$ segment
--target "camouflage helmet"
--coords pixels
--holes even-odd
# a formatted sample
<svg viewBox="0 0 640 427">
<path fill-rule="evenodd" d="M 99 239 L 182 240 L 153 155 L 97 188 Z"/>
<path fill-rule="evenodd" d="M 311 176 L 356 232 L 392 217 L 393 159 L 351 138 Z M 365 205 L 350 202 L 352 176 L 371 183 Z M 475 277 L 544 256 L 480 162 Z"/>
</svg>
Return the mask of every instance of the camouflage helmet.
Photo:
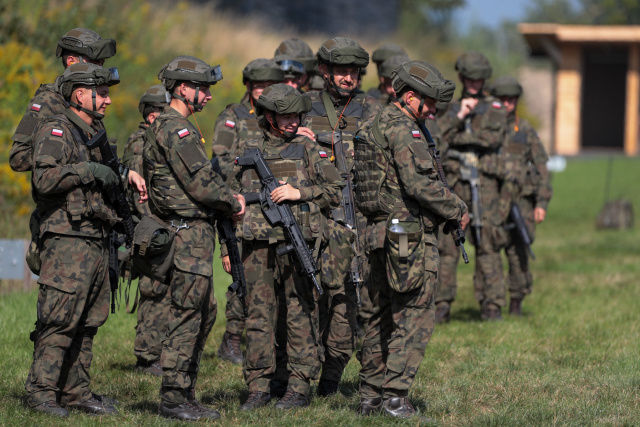
<svg viewBox="0 0 640 427">
<path fill-rule="evenodd" d="M 317 53 L 318 61 L 333 65 L 341 65 L 352 66 L 358 68 L 365 68 L 369 63 L 369 54 L 355 41 L 349 38 L 343 37 L 335 37 L 324 42 Z"/>
<path fill-rule="evenodd" d="M 271 59 L 260 58 L 252 61 L 246 65 L 242 72 L 243 78 L 243 84 L 245 84 L 249 81 L 269 81 L 282 82 L 285 77 L 285 73 L 275 61 Z"/>
<path fill-rule="evenodd" d="M 390 43 L 381 46 L 373 51 L 372 55 L 371 60 L 379 66 L 386 60 L 391 57 L 397 55 L 402 55 L 407 56 L 407 52 L 400 46 L 396 44 Z"/>
<path fill-rule="evenodd" d="M 143 95 L 140 100 L 138 108 L 143 117 L 147 117 L 155 108 L 161 108 L 169 104 L 171 100 L 171 94 L 167 91 L 163 85 L 153 85 Z"/>
<path fill-rule="evenodd" d="M 112 39 L 103 39 L 95 32 L 91 30 L 83 28 L 76 28 L 69 31 L 58 41 L 58 45 L 56 51 L 56 57 L 61 57 L 65 51 L 76 53 L 86 57 L 93 61 L 103 60 L 112 57 L 116 54 L 116 42 Z"/>
<path fill-rule="evenodd" d="M 293 114 L 291 113 L 305 114 L 311 110 L 311 99 L 302 94 L 296 89 L 289 85 L 280 83 L 269 86 L 265 89 L 257 100 L 257 115 L 261 115 L 265 110 L 273 112 L 277 114 Z"/>
<path fill-rule="evenodd" d="M 461 55 L 457 60 L 455 66 L 455 70 L 459 72 L 459 74 L 466 78 L 476 80 L 486 80 L 490 78 L 492 74 L 492 68 L 490 63 L 484 55 L 476 51 L 470 51 Z"/>
<path fill-rule="evenodd" d="M 94 88 L 98 86 L 105 85 L 111 86 L 119 83 L 120 81 L 117 68 L 106 69 L 98 65 L 87 63 L 75 63 L 66 68 L 63 74 L 56 79 L 56 86 L 59 92 L 66 100 L 70 99 L 74 88 L 77 86 L 88 86 Z"/>
<path fill-rule="evenodd" d="M 502 76 L 495 79 L 490 91 L 491 95 L 498 97 L 519 97 L 522 95 L 523 91 L 522 87 L 516 79 L 512 77 L 508 76 Z"/>
<path fill-rule="evenodd" d="M 278 58 L 283 55 L 289 56 L 303 64 L 307 72 L 317 67 L 317 60 L 313 52 L 307 43 L 298 38 L 290 38 L 282 42 L 275 51 L 274 57 L 277 62 Z"/>
<path fill-rule="evenodd" d="M 409 61 L 397 67 L 392 74 L 393 80 L 392 84 L 395 91 L 399 94 L 405 89 L 412 89 L 423 95 L 434 99 L 441 102 L 448 102 L 452 99 L 455 88 L 455 83 L 444 78 L 438 70 L 430 64 L 420 61 Z"/>
<path fill-rule="evenodd" d="M 394 70 L 400 65 L 406 62 L 410 62 L 410 58 L 405 54 L 392 55 L 394 56 L 389 57 L 382 62 L 379 67 L 379 76 L 386 78 L 391 78 Z"/>
<path fill-rule="evenodd" d="M 172 60 L 162 68 L 158 74 L 158 78 L 160 79 L 167 90 L 172 90 L 178 81 L 188 81 L 196 84 L 213 85 L 222 79 L 222 74 L 219 65 L 212 67 L 202 60 L 192 56 L 178 56 Z"/>
</svg>

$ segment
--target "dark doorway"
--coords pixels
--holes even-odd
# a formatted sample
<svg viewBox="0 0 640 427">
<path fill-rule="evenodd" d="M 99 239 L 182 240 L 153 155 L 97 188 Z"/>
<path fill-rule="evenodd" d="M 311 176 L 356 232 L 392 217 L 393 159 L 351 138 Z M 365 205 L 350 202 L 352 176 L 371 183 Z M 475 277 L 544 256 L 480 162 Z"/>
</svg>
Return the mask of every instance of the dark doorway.
<svg viewBox="0 0 640 427">
<path fill-rule="evenodd" d="M 612 47 L 593 48 L 584 50 L 584 75 L 582 91 L 581 134 L 583 148 L 618 149 L 622 150 L 624 146 L 624 136 L 626 88 L 626 76 L 628 65 L 628 52 L 626 48 Z"/>
</svg>

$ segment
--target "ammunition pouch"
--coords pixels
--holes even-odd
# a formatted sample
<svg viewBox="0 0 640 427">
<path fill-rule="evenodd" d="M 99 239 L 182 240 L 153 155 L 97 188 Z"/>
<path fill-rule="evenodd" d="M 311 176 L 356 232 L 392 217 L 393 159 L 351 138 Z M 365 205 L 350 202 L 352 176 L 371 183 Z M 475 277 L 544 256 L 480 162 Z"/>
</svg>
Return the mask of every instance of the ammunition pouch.
<svg viewBox="0 0 640 427">
<path fill-rule="evenodd" d="M 134 233 L 132 249 L 132 260 L 133 268 L 141 274 L 163 283 L 166 283 L 170 271 L 174 264 L 175 244 L 175 231 L 167 224 L 155 215 L 143 216 L 136 227 Z"/>
</svg>

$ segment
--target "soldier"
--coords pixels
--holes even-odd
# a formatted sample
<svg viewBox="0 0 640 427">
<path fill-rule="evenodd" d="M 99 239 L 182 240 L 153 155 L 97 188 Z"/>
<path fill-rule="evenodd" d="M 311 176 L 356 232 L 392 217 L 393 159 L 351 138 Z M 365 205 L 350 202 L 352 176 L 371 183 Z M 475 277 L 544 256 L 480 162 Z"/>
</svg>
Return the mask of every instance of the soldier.
<svg viewBox="0 0 640 427">
<path fill-rule="evenodd" d="M 301 63 L 304 67 L 304 74 L 299 78 L 298 89 L 309 92 L 311 80 L 318 82 L 318 67 L 317 60 L 312 50 L 306 42 L 298 38 L 290 38 L 283 41 L 274 52 L 274 58 L 277 62 L 280 59 L 293 59 Z M 321 86 L 323 83 L 322 79 L 319 78 Z"/>
<path fill-rule="evenodd" d="M 392 73 L 400 64 L 411 61 L 407 55 L 400 54 L 391 56 L 386 59 L 379 65 L 378 70 L 380 81 L 378 88 L 371 90 L 367 93 L 370 97 L 370 92 L 378 92 L 376 97 L 382 106 L 388 105 L 388 104 L 397 100 L 395 91 L 394 91 L 392 83 Z"/>
<path fill-rule="evenodd" d="M 322 254 L 322 281 L 326 291 L 320 302 L 320 323 L 324 353 L 324 359 L 318 391 L 318 396 L 326 396 L 336 393 L 343 372 L 352 355 L 355 345 L 354 333 L 356 324 L 356 285 L 351 267 L 355 255 L 363 261 L 364 253 L 356 253 L 351 245 L 363 247 L 364 243 L 362 236 L 355 242 L 358 229 L 363 229 L 365 218 L 355 212 L 353 197 L 353 188 L 344 187 L 341 207 L 332 211 L 326 232 L 329 237 L 329 244 Z M 307 95 L 312 100 L 312 110 L 307 114 L 304 125 L 312 130 L 322 148 L 326 151 L 345 181 L 353 175 L 353 138 L 361 123 L 382 109 L 374 98 L 368 97 L 357 89 L 361 69 L 369 64 L 369 55 L 356 41 L 341 36 L 326 41 L 318 51 L 319 70 L 325 81 L 325 90 L 321 92 L 311 92 Z M 346 225 L 350 210 L 357 216 L 351 226 Z"/>
<path fill-rule="evenodd" d="M 262 134 L 255 111 L 255 104 L 263 90 L 273 84 L 284 80 L 285 74 L 275 61 L 268 59 L 257 59 L 250 62 L 243 70 L 243 82 L 248 89 L 240 103 L 230 105 L 221 113 L 216 121 L 213 145 L 213 154 L 217 158 L 225 180 L 233 169 L 235 157 L 244 151 L 244 142 L 250 139 L 260 138 Z M 245 320 L 241 302 L 235 295 L 227 293 L 227 301 L 225 313 L 227 321 L 225 333 L 217 353 L 220 358 L 236 364 L 242 364 L 241 337 L 245 327 Z M 223 251 L 222 255 L 226 271 L 230 273 L 230 262 L 227 255 Z"/>
<path fill-rule="evenodd" d="M 408 57 L 407 52 L 400 46 L 396 44 L 390 43 L 382 46 L 373 51 L 371 59 L 376 65 L 379 81 L 379 86 L 371 89 L 367 91 L 367 95 L 379 100 L 383 106 L 391 102 L 389 99 L 389 95 L 393 92 L 390 76 L 395 67 L 388 64 L 383 73 L 383 63 L 391 57 L 399 55 L 406 57 Z M 403 62 L 409 62 L 408 58 Z M 397 63 L 396 66 L 401 64 Z"/>
<path fill-rule="evenodd" d="M 232 215 L 237 222 L 244 213 L 244 197 L 232 193 L 213 169 L 205 151 L 201 134 L 186 118 L 201 110 L 211 98 L 210 87 L 222 78 L 219 66 L 211 67 L 199 58 L 179 55 L 162 68 L 157 76 L 172 96 L 170 104 L 150 126 L 146 133 L 143 152 L 145 178 L 150 187 L 151 212 L 176 228 L 174 266 L 170 282 L 171 304 L 167 335 L 164 341 L 160 362 L 163 370 L 159 415 L 182 420 L 219 419 L 219 412 L 201 405 L 196 399 L 195 388 L 200 361 L 206 340 L 214 324 L 217 310 L 213 289 L 212 269 L 214 246 L 214 228 L 210 218 L 214 210 L 223 215 Z"/>
<path fill-rule="evenodd" d="M 61 113 L 66 107 L 65 101 L 56 88 L 55 83 L 40 85 L 30 102 L 24 115 L 17 127 L 12 139 L 14 143 L 10 152 L 10 166 L 15 172 L 31 170 L 33 153 L 32 142 L 32 134 L 38 122 L 53 115 Z M 111 39 L 102 39 L 98 34 L 91 30 L 82 28 L 76 28 L 66 33 L 58 42 L 56 57 L 61 58 L 65 68 L 72 64 L 87 62 L 102 66 L 105 60 L 116 54 L 116 41 Z M 104 128 L 101 119 L 95 119 L 94 127 L 99 130 Z"/>
<path fill-rule="evenodd" d="M 503 187 L 513 185 L 506 179 L 501 163 L 500 151 L 506 135 L 506 110 L 500 102 L 483 91 L 485 81 L 491 77 L 492 68 L 485 56 L 478 52 L 471 51 L 459 56 L 455 68 L 463 85 L 462 97 L 450 103 L 438 120 L 442 133 L 443 144 L 448 147 L 444 157 L 448 181 L 455 194 L 461 197 L 472 210 L 471 231 L 468 236 L 476 248 L 476 264 L 474 278 L 475 297 L 480 304 L 482 320 L 501 320 L 501 307 L 505 305 L 505 289 L 502 270 L 500 250 L 506 243 L 507 236 L 502 226 L 508 212 L 504 207 L 500 195 Z M 440 272 L 436 296 L 436 319 L 437 323 L 449 321 L 450 307 L 456 296 L 456 271 L 460 253 L 450 237 L 439 240 L 440 262 Z M 473 188 L 478 190 L 477 211 L 473 212 Z"/>
<path fill-rule="evenodd" d="M 117 74 L 93 64 L 78 63 L 69 66 L 57 81 L 60 95 L 71 106 L 37 125 L 33 140 L 33 191 L 41 219 L 38 224 L 42 263 L 38 280 L 39 290 L 36 328 L 30 337 L 34 343 L 33 361 L 25 384 L 28 404 L 33 410 L 66 418 L 70 409 L 101 415 L 117 415 L 116 401 L 93 393 L 89 388 L 93 338 L 108 316 L 110 287 L 108 278 L 109 236 L 111 229 L 119 220 L 108 199 L 103 198 L 103 190 L 112 189 L 119 185 L 119 178 L 109 167 L 100 163 L 99 152 L 89 151 L 85 144 L 98 132 L 92 124 L 103 117 L 110 103 L 109 87 L 119 82 Z M 133 171 L 128 174 L 129 183 L 137 188 L 142 201 L 147 200 L 146 189 L 143 178 Z"/>
<path fill-rule="evenodd" d="M 365 124 L 358 134 L 355 150 L 358 206 L 367 219 L 366 233 L 370 260 L 370 293 L 374 311 L 366 326 L 363 344 L 360 377 L 360 415 L 368 415 L 382 411 L 389 416 L 410 418 L 418 415 L 408 399 L 408 393 L 416 375 L 434 327 L 434 295 L 438 270 L 438 253 L 436 245 L 439 224 L 447 220 L 459 220 L 463 229 L 469 221 L 466 204 L 447 189 L 439 179 L 436 165 L 418 124 L 434 113 L 436 101 L 450 101 L 456 84 L 443 78 L 437 69 L 424 62 L 412 61 L 400 65 L 394 73 L 393 86 L 398 98 Z"/>
<path fill-rule="evenodd" d="M 134 343 L 134 353 L 137 359 L 135 370 L 145 372 L 157 376 L 162 376 L 162 369 L 159 361 L 162 349 L 162 344 L 167 328 L 167 321 L 170 305 L 170 296 L 167 291 L 168 285 L 144 276 L 140 276 L 138 283 L 140 298 L 138 309 L 138 322 L 136 328 L 136 337 Z M 147 90 L 140 99 L 138 108 L 144 120 L 139 125 L 139 129 L 130 136 L 123 154 L 123 163 L 131 170 L 143 174 L 143 156 L 144 136 L 148 128 L 162 112 L 171 100 L 171 96 L 162 85 L 154 85 Z M 140 216 L 150 215 L 149 204 L 136 203 L 136 194 L 130 194 L 131 207 Z"/>
<path fill-rule="evenodd" d="M 539 138 L 537 133 L 528 121 L 519 117 L 516 112 L 517 104 L 523 91 L 521 86 L 515 78 L 505 76 L 497 78 L 492 86 L 491 94 L 501 100 L 508 113 L 508 121 L 507 140 L 503 149 L 507 157 L 507 165 L 513 168 L 523 186 L 518 198 L 518 203 L 532 241 L 534 237 L 536 225 L 544 221 L 552 193 L 547 166 L 548 156 Z M 512 238 L 506 249 L 509 266 L 509 273 L 508 278 L 510 298 L 509 313 L 518 316 L 522 315 L 522 300 L 531 293 L 533 278 L 529 265 L 529 255 L 523 245 Z"/>
<path fill-rule="evenodd" d="M 283 71 L 284 73 L 284 78 L 283 83 L 289 85 L 302 92 L 302 87 L 308 79 L 304 64 L 296 59 L 295 57 L 288 55 L 277 55 L 274 59 Z"/>
<path fill-rule="evenodd" d="M 247 352 L 244 368 L 245 380 L 249 388 L 249 397 L 240 409 L 249 410 L 264 406 L 271 400 L 270 383 L 276 369 L 276 327 L 279 310 L 283 308 L 279 303 L 279 289 L 284 288 L 286 309 L 286 350 L 288 357 L 288 386 L 285 395 L 275 406 L 280 409 L 309 406 L 310 380 L 316 379 L 320 366 L 318 359 L 318 313 L 314 295 L 314 286 L 305 275 L 293 254 L 278 255 L 277 250 L 287 243 L 283 227 L 271 227 L 258 202 L 249 205 L 241 228 L 243 241 L 243 259 L 248 288 Z M 323 212 L 339 205 L 342 180 L 323 149 L 305 136 L 296 134 L 302 115 L 311 110 L 311 101 L 286 84 L 276 84 L 264 90 L 257 102 L 260 127 L 264 130 L 264 138 L 246 141 L 246 147 L 261 150 L 276 178 L 282 185 L 270 193 L 274 203 L 289 203 L 301 229 L 311 248 L 322 238 Z M 260 192 L 262 185 L 254 170 L 235 167 L 235 176 L 230 177 L 230 185 L 244 194 Z"/>
</svg>

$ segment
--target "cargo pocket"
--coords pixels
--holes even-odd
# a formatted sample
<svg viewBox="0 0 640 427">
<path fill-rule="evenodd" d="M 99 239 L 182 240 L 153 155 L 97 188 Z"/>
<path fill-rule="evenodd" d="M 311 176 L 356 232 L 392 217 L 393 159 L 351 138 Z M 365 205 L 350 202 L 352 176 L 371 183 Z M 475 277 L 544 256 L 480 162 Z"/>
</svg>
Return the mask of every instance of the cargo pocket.
<svg viewBox="0 0 640 427">
<path fill-rule="evenodd" d="M 80 283 L 72 279 L 57 276 L 53 277 L 44 275 L 38 281 L 40 285 L 40 289 L 37 306 L 37 312 L 38 320 L 45 325 L 56 326 L 64 326 L 70 324 L 75 308 L 77 300 L 76 290 Z"/>
<path fill-rule="evenodd" d="M 402 293 L 413 291 L 423 284 L 425 276 L 425 245 L 423 237 L 423 228 L 421 222 L 411 221 L 403 221 L 390 217 L 386 227 L 386 263 L 387 279 L 391 288 L 397 292 Z"/>
<path fill-rule="evenodd" d="M 350 266 L 350 262 L 354 255 L 352 245 L 355 235 L 345 227 L 344 227 L 329 219 L 327 225 L 323 231 L 324 234 L 323 239 L 327 241 L 321 252 L 321 281 L 324 288 L 331 289 L 338 289 L 344 285 Z"/>
<path fill-rule="evenodd" d="M 172 301 L 177 307 L 185 309 L 198 309 L 202 304 L 207 293 L 211 278 L 194 274 L 185 273 L 179 270 L 173 272 L 172 293 Z"/>
</svg>

